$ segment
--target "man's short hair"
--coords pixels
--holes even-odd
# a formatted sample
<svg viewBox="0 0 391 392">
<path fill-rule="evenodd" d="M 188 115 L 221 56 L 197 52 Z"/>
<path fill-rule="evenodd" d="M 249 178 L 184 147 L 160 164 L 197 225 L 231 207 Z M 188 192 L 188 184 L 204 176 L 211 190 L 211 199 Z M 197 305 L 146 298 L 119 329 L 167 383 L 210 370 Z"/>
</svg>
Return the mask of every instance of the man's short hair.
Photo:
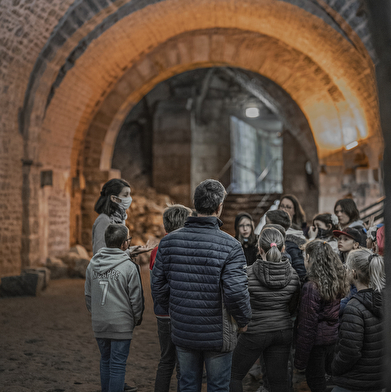
<svg viewBox="0 0 391 392">
<path fill-rule="evenodd" d="M 288 213 L 282 210 L 273 210 L 267 212 L 266 215 L 267 218 L 270 223 L 275 224 L 281 225 L 285 230 L 288 230 L 291 225 L 291 221 L 290 217 Z"/>
<path fill-rule="evenodd" d="M 213 179 L 209 179 L 200 183 L 195 190 L 194 195 L 194 205 L 197 213 L 204 215 L 211 215 L 216 212 L 219 206 L 224 200 L 226 193 L 224 186 L 218 181 Z"/>
<path fill-rule="evenodd" d="M 121 224 L 110 224 L 107 228 L 105 232 L 105 237 L 106 247 L 111 248 L 121 248 L 121 246 L 126 240 L 128 236 L 128 230 L 126 226 Z"/>
<path fill-rule="evenodd" d="M 169 233 L 179 228 L 183 227 L 188 216 L 191 216 L 192 210 L 189 208 L 179 204 L 175 204 L 167 207 L 163 214 L 163 223 L 166 233 Z"/>
</svg>

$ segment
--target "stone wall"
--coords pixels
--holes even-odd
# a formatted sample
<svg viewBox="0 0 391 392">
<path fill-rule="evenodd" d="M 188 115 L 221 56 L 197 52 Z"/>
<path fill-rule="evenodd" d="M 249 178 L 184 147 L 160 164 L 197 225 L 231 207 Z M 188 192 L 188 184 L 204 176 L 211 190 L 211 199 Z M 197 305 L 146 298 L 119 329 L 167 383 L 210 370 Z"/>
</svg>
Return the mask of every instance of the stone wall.
<svg viewBox="0 0 391 392">
<path fill-rule="evenodd" d="M 370 49 L 365 17 L 357 16 L 357 0 L 331 0 L 314 2 L 305 0 L 268 1 L 248 0 L 233 3 L 225 0 L 210 2 L 202 0 L 136 1 L 6 0 L 0 3 L 0 104 L 2 111 L 0 126 L 0 216 L 2 223 L 0 230 L 0 275 L 16 273 L 23 266 L 28 266 L 80 239 L 93 221 L 91 211 L 100 185 L 108 179 L 110 167 L 102 165 L 104 155 L 111 162 L 109 139 L 113 142 L 129 110 L 159 82 L 190 69 L 218 65 L 244 68 L 261 74 L 283 87 L 305 114 L 316 137 L 330 129 L 338 136 L 343 132 L 341 119 L 350 118 L 364 132 L 361 137 L 378 133 L 376 92 L 373 86 L 373 64 L 365 48 Z M 172 189 L 180 189 L 177 194 L 191 193 L 178 178 L 191 171 L 190 161 L 185 163 L 175 177 Z M 53 171 L 53 184 L 42 193 L 41 171 Z M 182 159 L 179 151 L 174 151 L 177 167 Z M 324 116 L 319 107 L 328 107 L 328 115 Z M 103 145 L 109 145 L 108 153 L 103 151 Z"/>
<path fill-rule="evenodd" d="M 159 103 L 154 116 L 153 137 L 153 187 L 160 193 L 168 194 L 178 202 L 189 206 L 190 199 L 191 165 L 191 138 L 190 113 L 185 107 L 185 103 L 181 100 L 176 102 L 172 101 L 163 101 Z"/>
<path fill-rule="evenodd" d="M 307 152 L 303 150 L 297 139 L 293 137 L 289 131 L 283 131 L 283 192 L 287 194 L 292 194 L 297 197 L 305 212 L 307 221 L 311 221 L 313 216 L 318 212 L 318 204 L 319 190 L 317 186 L 316 173 L 308 174 L 306 170 L 306 163 L 309 162 Z"/>
</svg>

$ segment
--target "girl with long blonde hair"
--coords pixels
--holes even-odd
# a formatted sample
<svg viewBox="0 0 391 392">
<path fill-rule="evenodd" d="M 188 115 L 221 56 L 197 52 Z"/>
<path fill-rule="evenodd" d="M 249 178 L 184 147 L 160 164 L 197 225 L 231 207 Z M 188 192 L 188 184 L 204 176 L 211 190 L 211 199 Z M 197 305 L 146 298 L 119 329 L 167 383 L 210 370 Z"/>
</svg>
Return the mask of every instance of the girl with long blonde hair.
<svg viewBox="0 0 391 392">
<path fill-rule="evenodd" d="M 348 286 L 346 278 L 346 271 L 341 261 L 331 247 L 326 241 L 315 240 L 308 243 L 305 249 L 305 263 L 307 274 L 302 290 L 297 321 L 295 367 L 300 370 L 305 370 L 308 386 L 312 392 L 324 392 L 326 388 L 326 372 L 330 374 L 334 348 L 337 338 L 340 301 L 348 291 Z"/>
<path fill-rule="evenodd" d="M 339 337 L 332 366 L 333 381 L 337 385 L 332 392 L 368 391 L 379 392 L 384 388 L 383 379 L 383 368 L 384 346 L 382 300 L 382 291 L 385 286 L 385 270 L 383 258 L 367 249 L 359 249 L 350 252 L 347 261 L 347 269 L 352 281 L 357 288 L 357 292 L 348 303 L 344 310 L 339 331 Z"/>
</svg>

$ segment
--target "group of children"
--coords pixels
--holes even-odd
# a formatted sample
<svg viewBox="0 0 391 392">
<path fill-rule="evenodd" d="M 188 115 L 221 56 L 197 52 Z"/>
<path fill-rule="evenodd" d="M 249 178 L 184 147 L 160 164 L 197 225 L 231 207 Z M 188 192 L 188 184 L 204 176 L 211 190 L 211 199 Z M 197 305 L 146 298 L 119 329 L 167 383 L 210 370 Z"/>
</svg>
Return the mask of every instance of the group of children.
<svg viewBox="0 0 391 392">
<path fill-rule="evenodd" d="M 273 228 L 279 231 L 285 240 L 283 248 L 278 241 L 270 242 L 271 250 L 277 246 L 281 253 L 280 260 L 275 266 L 275 274 L 287 258 L 301 281 L 301 292 L 297 311 L 291 311 L 291 307 L 286 308 L 295 320 L 293 331 L 294 368 L 305 372 L 307 383 L 312 392 L 325 391 L 327 387 L 326 375 L 332 375 L 333 392 L 366 391 L 381 391 L 383 387 L 382 370 L 384 339 L 383 335 L 382 292 L 385 285 L 385 269 L 382 255 L 384 247 L 384 227 L 372 226 L 366 229 L 363 223 L 358 218 L 358 211 L 352 199 L 341 199 L 335 205 L 335 214 L 317 214 L 310 228 L 302 230 L 294 226 L 292 217 L 298 209 L 303 214 L 299 202 L 291 195 L 281 197 L 280 208 L 266 213 L 266 223 L 253 246 L 245 237 L 251 238 L 251 230 L 243 232 L 240 225 L 249 223 L 254 229 L 254 224 L 250 216 L 238 220 L 235 225 L 236 237 L 244 247 L 259 247 L 259 255 L 253 259 L 247 259 L 249 282 L 254 270 L 265 267 L 272 258 L 263 256 L 262 250 L 266 232 Z M 281 391 L 289 390 L 285 380 L 288 373 L 288 360 L 284 351 L 284 340 L 282 335 L 270 345 L 267 351 L 253 340 L 251 350 L 259 350 L 250 357 L 238 359 L 237 362 L 246 363 L 246 368 L 239 374 L 233 364 L 231 391 L 243 391 L 237 380 L 241 381 L 261 354 L 261 362 L 266 378 L 266 388 L 262 387 L 258 390 Z M 267 308 L 267 294 L 258 292 L 267 290 L 267 285 L 262 279 L 258 279 L 256 290 L 249 286 L 253 310 L 262 308 L 270 318 L 277 319 L 276 309 L 270 304 Z M 267 365 L 274 344 L 274 352 L 285 355 L 284 366 L 278 370 Z M 287 285 L 283 288 L 272 287 L 270 294 L 278 301 L 279 295 L 286 294 Z M 265 327 L 259 324 L 256 336 L 265 336 Z M 244 351 L 240 344 L 244 339 L 239 339 L 238 346 L 234 353 Z M 257 321 L 252 319 L 248 329 Z M 348 215 L 354 215 L 352 220 Z"/>
<path fill-rule="evenodd" d="M 233 354 L 230 392 L 243 391 L 242 380 L 260 356 L 269 392 L 288 391 L 292 386 L 288 366 L 294 346 L 294 367 L 304 372 L 311 392 L 326 391 L 326 374 L 332 375 L 335 387 L 332 392 L 367 391 L 382 391 L 382 367 L 384 342 L 381 292 L 385 285 L 384 259 L 379 254 L 384 248 L 380 235 L 384 231 L 372 226 L 367 232 L 367 249 L 363 237 L 363 230 L 341 223 L 347 212 L 346 204 L 336 203 L 335 213 L 339 206 L 341 218 L 330 214 L 319 214 L 314 218 L 312 227 L 303 232 L 299 216 L 304 219 L 302 209 L 295 198 L 289 195 L 281 199 L 281 208 L 266 213 L 266 224 L 257 237 L 254 232 L 255 227 L 251 216 L 246 213 L 239 214 L 235 222 L 236 238 L 241 242 L 247 261 L 248 284 L 253 315 L 246 332 L 241 334 Z M 100 367 L 102 392 L 118 392 L 124 390 L 125 368 L 134 327 L 141 324 L 144 302 L 139 267 L 129 256 L 130 237 L 127 228 L 122 224 L 112 223 L 105 230 L 105 246 L 96 253 L 87 268 L 85 290 L 87 308 L 92 314 L 92 325 L 101 355 Z M 170 339 L 170 317 L 155 305 L 161 354 L 155 381 L 155 392 L 169 391 L 172 373 L 177 365 L 177 377 L 180 377 L 175 348 Z M 181 227 L 193 211 L 181 205 L 167 207 L 163 215 L 163 222 L 167 234 Z M 150 268 L 152 271 L 157 248 L 151 254 Z"/>
</svg>

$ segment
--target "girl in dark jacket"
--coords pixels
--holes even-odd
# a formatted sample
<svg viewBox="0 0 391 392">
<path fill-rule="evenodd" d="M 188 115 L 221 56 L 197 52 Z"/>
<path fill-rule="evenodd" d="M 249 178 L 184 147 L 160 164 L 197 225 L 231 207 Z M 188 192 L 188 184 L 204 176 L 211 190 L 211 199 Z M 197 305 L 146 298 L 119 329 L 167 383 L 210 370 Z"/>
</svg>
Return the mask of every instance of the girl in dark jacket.
<svg viewBox="0 0 391 392">
<path fill-rule="evenodd" d="M 337 385 L 332 392 L 369 391 L 380 391 L 384 386 L 382 379 L 383 372 L 382 365 L 384 353 L 383 349 L 385 344 L 383 333 L 382 299 L 381 292 L 385 285 L 385 275 L 383 257 L 372 253 L 366 249 L 350 251 L 347 261 L 347 268 L 358 291 L 347 304 L 344 311 L 339 332 L 339 336 L 332 367 L 333 381 Z"/>
<path fill-rule="evenodd" d="M 346 279 L 346 271 L 341 261 L 326 241 L 315 240 L 308 243 L 306 247 L 305 263 L 307 271 L 307 277 L 302 289 L 297 325 L 296 348 L 294 366 L 300 370 L 305 370 L 308 386 L 312 392 L 324 392 L 326 388 L 325 372 L 329 373 L 338 332 L 338 321 L 340 301 L 348 291 L 348 287 Z"/>
<path fill-rule="evenodd" d="M 243 392 L 242 380 L 260 355 L 263 354 L 267 377 L 270 387 L 270 392 L 288 392 L 288 361 L 292 339 L 292 321 L 291 316 L 295 311 L 297 306 L 300 288 L 300 284 L 298 276 L 288 260 L 282 257 L 281 253 L 284 246 L 284 240 L 282 234 L 274 228 L 266 228 L 261 232 L 258 245 L 261 258 L 256 261 L 253 265 L 247 268 L 248 280 L 248 286 L 252 311 L 252 318 L 245 333 L 240 334 L 237 345 L 233 354 L 230 392 Z"/>
<path fill-rule="evenodd" d="M 316 215 L 313 219 L 313 226 L 310 227 L 308 233 L 309 240 L 320 239 L 327 242 L 332 248 L 334 252 L 338 254 L 338 243 L 336 238 L 334 237 L 333 232 L 334 230 L 338 230 L 338 219 L 336 215 L 328 213 L 325 213 Z"/>
<path fill-rule="evenodd" d="M 245 212 L 241 212 L 236 216 L 235 221 L 235 237 L 242 245 L 248 267 L 256 261 L 258 254 L 257 237 L 254 232 L 254 223 L 253 219 L 251 215 Z"/>
</svg>

